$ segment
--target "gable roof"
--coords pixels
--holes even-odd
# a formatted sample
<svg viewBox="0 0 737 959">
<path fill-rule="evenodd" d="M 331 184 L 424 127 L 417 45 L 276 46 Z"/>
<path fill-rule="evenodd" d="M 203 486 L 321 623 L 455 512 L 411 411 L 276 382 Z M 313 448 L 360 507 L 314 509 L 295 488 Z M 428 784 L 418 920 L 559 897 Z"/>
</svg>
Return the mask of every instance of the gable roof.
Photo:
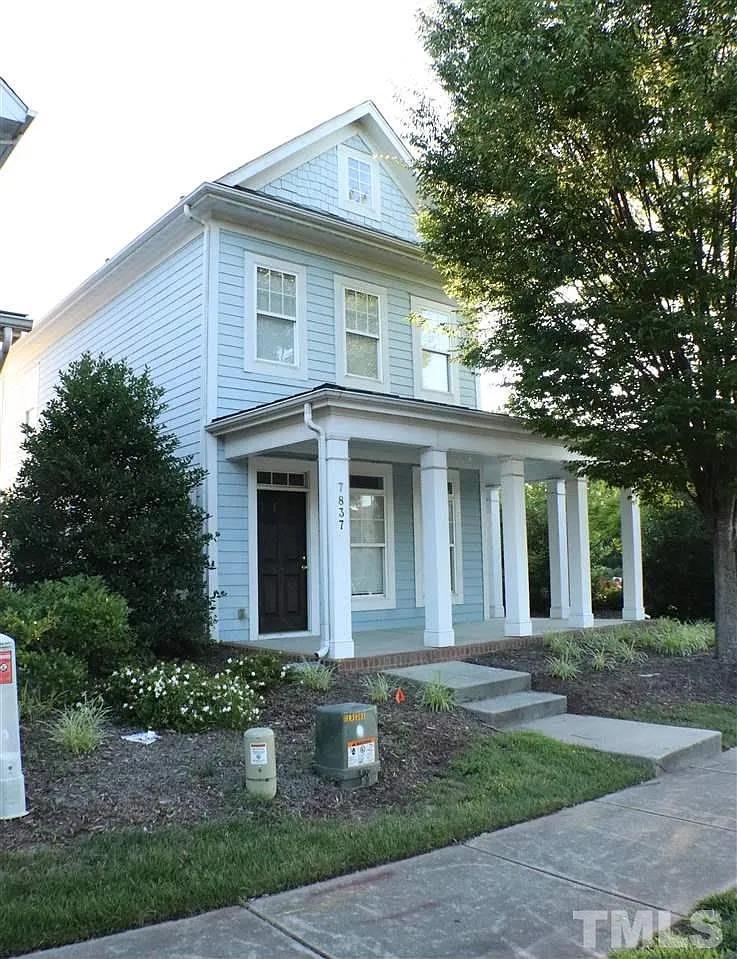
<svg viewBox="0 0 737 959">
<path fill-rule="evenodd" d="M 0 77 L 0 167 L 2 166 L 35 116 L 8 83 Z"/>
<path fill-rule="evenodd" d="M 362 134 L 400 187 L 413 207 L 417 208 L 417 188 L 415 175 L 412 170 L 413 156 L 373 102 L 367 100 L 303 133 L 226 174 L 217 181 L 223 185 L 257 190 L 291 170 L 305 163 L 356 133 Z"/>
</svg>

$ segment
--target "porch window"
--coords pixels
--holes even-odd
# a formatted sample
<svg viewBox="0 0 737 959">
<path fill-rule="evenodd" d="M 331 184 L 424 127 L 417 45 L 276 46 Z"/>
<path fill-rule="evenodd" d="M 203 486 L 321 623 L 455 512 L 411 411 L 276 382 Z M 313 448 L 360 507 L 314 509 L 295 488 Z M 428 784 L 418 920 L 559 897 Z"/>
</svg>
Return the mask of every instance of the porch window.
<svg viewBox="0 0 737 959">
<path fill-rule="evenodd" d="M 463 603 L 462 537 L 461 520 L 460 475 L 458 470 L 448 470 L 448 474 L 449 548 L 450 573 L 452 598 L 454 605 Z M 416 606 L 424 606 L 423 538 L 422 531 L 422 507 L 420 469 L 413 468 L 413 521 L 414 529 Z"/>
<path fill-rule="evenodd" d="M 373 286 L 336 278 L 336 332 L 338 343 L 337 358 L 339 379 L 345 384 L 368 389 L 385 383 L 387 334 L 386 327 L 385 291 Z"/>
<path fill-rule="evenodd" d="M 267 258 L 246 254 L 246 294 L 245 369 L 251 372 L 269 373 L 283 377 L 302 378 L 306 373 L 305 274 L 303 267 Z"/>
<path fill-rule="evenodd" d="M 386 608 L 393 604 L 394 595 L 392 498 L 391 493 L 391 467 L 371 464 L 355 467 L 362 472 L 352 472 L 350 478 L 351 583 L 354 608 Z"/>
<path fill-rule="evenodd" d="M 421 398 L 440 400 L 447 402 L 458 402 L 458 371 L 452 359 L 454 344 L 449 328 L 453 326 L 453 318 L 450 310 L 413 296 L 411 307 L 412 313 L 420 318 L 413 329 L 415 360 L 415 395 Z"/>
</svg>

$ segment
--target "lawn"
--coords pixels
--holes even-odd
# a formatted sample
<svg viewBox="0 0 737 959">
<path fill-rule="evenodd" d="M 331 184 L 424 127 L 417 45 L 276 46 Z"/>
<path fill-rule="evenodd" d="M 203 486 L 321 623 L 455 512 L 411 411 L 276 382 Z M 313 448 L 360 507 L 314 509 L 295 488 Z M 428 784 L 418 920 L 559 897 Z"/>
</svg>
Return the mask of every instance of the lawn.
<svg viewBox="0 0 737 959">
<path fill-rule="evenodd" d="M 615 714 L 624 718 L 642 721 L 717 730 L 722 733 L 722 745 L 724 749 L 737 746 L 737 706 L 714 703 L 693 702 L 676 705 L 652 705 L 646 704 L 628 709 L 621 709 Z"/>
<path fill-rule="evenodd" d="M 275 805 L 251 804 L 247 814 L 227 821 L 141 830 L 113 831 L 63 844 L 0 854 L 0 887 L 3 892 L 3 920 L 0 924 L 0 952 L 3 956 L 79 940 L 233 904 L 251 898 L 438 848 L 474 835 L 542 815 L 625 787 L 649 777 L 649 768 L 627 760 L 554 742 L 530 732 L 476 736 L 465 751 L 437 776 L 417 787 L 412 805 L 379 812 L 362 822 L 343 818 L 302 819 Z"/>
<path fill-rule="evenodd" d="M 733 959 L 737 954 L 737 890 L 732 890 L 709 897 L 698 904 L 694 909 L 700 911 L 709 911 L 719 914 L 722 939 L 720 945 L 705 949 L 703 943 L 683 942 L 683 937 L 694 937 L 696 932 L 687 921 L 672 929 L 672 936 L 681 937 L 681 941 L 668 942 L 668 937 L 661 937 L 658 942 L 635 949 L 618 950 L 611 955 L 611 959 Z"/>
</svg>

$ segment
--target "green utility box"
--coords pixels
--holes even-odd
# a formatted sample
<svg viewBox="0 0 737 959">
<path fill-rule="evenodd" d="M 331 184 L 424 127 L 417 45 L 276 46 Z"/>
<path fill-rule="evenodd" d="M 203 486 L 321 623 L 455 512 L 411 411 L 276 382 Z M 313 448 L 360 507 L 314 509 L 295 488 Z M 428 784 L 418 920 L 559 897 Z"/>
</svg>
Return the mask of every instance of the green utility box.
<svg viewBox="0 0 737 959">
<path fill-rule="evenodd" d="M 374 785 L 377 781 L 379 769 L 377 718 L 376 706 L 362 703 L 344 703 L 318 707 L 316 713 L 315 768 L 318 774 L 324 778 L 334 781 L 346 788 Z"/>
</svg>

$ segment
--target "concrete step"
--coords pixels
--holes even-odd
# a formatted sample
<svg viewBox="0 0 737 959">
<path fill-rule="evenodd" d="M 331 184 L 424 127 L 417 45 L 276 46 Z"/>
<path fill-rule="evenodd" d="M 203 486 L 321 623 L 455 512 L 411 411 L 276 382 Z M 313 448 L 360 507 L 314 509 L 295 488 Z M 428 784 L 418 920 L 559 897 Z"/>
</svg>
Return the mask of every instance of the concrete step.
<svg viewBox="0 0 737 959">
<path fill-rule="evenodd" d="M 695 761 L 718 760 L 721 754 L 721 733 L 712 730 L 664 725 L 603 717 L 567 714 L 544 717 L 531 717 L 513 724 L 513 728 L 534 730 L 562 742 L 647 761 L 651 764 L 655 772 L 668 771 Z"/>
<path fill-rule="evenodd" d="M 530 689 L 530 673 L 489 667 L 460 661 L 442 662 L 389 670 L 385 673 L 393 679 L 418 684 L 425 684 L 437 679 L 454 692 L 456 703 L 465 703 L 476 700 L 483 700 Z"/>
<path fill-rule="evenodd" d="M 482 721 L 497 728 L 507 728 L 546 717 L 556 716 L 566 711 L 567 701 L 565 696 L 542 692 L 524 691 L 462 704 L 463 708 L 477 716 Z"/>
</svg>

